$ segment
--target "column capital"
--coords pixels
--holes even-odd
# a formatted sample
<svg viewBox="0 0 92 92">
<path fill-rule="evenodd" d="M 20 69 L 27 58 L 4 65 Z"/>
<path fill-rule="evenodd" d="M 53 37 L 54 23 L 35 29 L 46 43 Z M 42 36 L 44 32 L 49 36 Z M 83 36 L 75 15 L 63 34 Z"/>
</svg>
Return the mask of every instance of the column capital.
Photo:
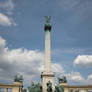
<svg viewBox="0 0 92 92">
<path fill-rule="evenodd" d="M 51 23 L 50 25 L 51 16 L 45 16 L 46 21 L 44 29 L 46 32 L 47 30 L 51 31 Z"/>
<path fill-rule="evenodd" d="M 47 30 L 51 31 L 51 26 L 52 28 L 51 24 L 45 24 L 44 30 L 47 31 Z"/>
</svg>

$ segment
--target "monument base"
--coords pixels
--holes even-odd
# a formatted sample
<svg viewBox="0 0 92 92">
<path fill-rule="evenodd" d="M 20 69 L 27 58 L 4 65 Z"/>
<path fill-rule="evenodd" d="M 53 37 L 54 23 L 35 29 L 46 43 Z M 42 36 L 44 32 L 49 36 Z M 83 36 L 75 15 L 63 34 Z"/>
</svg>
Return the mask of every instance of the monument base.
<svg viewBox="0 0 92 92">
<path fill-rule="evenodd" d="M 55 74 L 52 72 L 42 72 L 41 76 L 42 80 L 42 92 L 47 92 L 47 83 L 50 81 L 52 83 L 52 87 L 53 91 L 51 92 L 54 92 L 55 87 L 54 82 L 54 78 Z"/>
</svg>

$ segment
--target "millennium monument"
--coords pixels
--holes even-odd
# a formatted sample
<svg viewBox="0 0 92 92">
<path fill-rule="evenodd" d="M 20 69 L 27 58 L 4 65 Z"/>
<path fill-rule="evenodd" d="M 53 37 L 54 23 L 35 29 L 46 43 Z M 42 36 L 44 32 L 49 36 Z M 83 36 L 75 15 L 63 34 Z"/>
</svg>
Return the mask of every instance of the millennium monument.
<svg viewBox="0 0 92 92">
<path fill-rule="evenodd" d="M 64 76 L 61 78 L 58 77 L 58 83 L 55 87 L 54 81 L 54 77 L 55 75 L 51 70 L 51 64 L 50 49 L 50 38 L 51 26 L 50 21 L 51 17 L 49 16 L 44 17 L 46 18 L 46 22 L 44 27 L 45 35 L 45 60 L 44 71 L 41 73 L 42 83 L 43 84 L 37 83 L 32 82 L 31 84 L 32 85 L 28 87 L 28 92 L 92 92 L 92 85 L 68 85 L 68 83 L 66 77 Z M 21 76 L 16 75 L 14 78 L 14 83 L 12 84 L 4 84 L 0 83 L 0 92 L 26 92 L 25 88 L 24 90 L 23 87 L 23 76 L 19 75 Z"/>
<path fill-rule="evenodd" d="M 50 47 L 50 38 L 51 26 L 50 21 L 51 17 L 49 16 L 45 16 L 46 22 L 44 27 L 45 35 L 45 61 L 44 70 L 41 75 L 42 81 L 42 92 L 47 92 L 48 90 L 48 88 L 47 88 L 50 83 L 52 87 L 52 92 L 54 92 L 55 85 L 54 84 L 54 78 L 55 74 L 51 71 L 51 61 L 50 50 L 51 52 Z"/>
</svg>

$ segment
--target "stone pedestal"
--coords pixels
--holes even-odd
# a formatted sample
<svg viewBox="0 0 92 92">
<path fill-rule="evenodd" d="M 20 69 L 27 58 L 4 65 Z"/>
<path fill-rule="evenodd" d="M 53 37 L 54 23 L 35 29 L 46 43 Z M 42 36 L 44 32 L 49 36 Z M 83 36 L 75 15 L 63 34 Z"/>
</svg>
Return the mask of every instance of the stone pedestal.
<svg viewBox="0 0 92 92">
<path fill-rule="evenodd" d="M 54 84 L 54 78 L 55 74 L 51 72 L 48 73 L 44 72 L 41 74 L 42 82 L 42 92 L 47 92 L 47 85 L 46 84 L 50 81 L 52 83 L 52 87 L 53 91 L 54 92 L 55 87 L 54 89 L 55 85 Z"/>
<path fill-rule="evenodd" d="M 14 87 L 12 88 L 12 92 L 22 92 L 22 88 L 23 86 L 22 81 L 20 82 L 14 82 L 13 86 L 14 84 Z"/>
</svg>

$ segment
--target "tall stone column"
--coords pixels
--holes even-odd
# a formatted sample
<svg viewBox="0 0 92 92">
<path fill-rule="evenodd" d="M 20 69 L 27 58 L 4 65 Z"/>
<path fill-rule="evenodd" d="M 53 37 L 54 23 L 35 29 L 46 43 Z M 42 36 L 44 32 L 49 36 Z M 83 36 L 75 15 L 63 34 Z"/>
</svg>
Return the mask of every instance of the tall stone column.
<svg viewBox="0 0 92 92">
<path fill-rule="evenodd" d="M 43 92 L 47 92 L 47 85 L 46 84 L 50 81 L 52 83 L 52 87 L 53 91 L 54 92 L 54 85 L 55 87 L 54 82 L 54 74 L 51 70 L 51 62 L 50 49 L 50 35 L 51 29 L 50 18 L 48 15 L 46 18 L 46 23 L 44 28 L 45 32 L 45 64 L 44 62 L 45 66 L 44 64 L 44 70 L 41 75 L 42 81 L 42 90 Z"/>
<path fill-rule="evenodd" d="M 46 30 L 45 33 L 45 72 L 50 72 L 51 71 L 51 67 L 50 56 L 50 30 Z"/>
</svg>

